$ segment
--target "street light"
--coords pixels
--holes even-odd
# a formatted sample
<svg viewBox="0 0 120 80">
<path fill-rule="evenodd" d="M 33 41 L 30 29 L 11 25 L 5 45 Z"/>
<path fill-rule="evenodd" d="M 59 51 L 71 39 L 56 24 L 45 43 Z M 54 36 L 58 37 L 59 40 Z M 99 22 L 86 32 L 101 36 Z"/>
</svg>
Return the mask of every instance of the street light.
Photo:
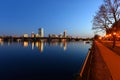
<svg viewBox="0 0 120 80">
<path fill-rule="evenodd" d="M 113 32 L 114 37 L 116 34 L 116 32 Z"/>
<path fill-rule="evenodd" d="M 108 37 L 108 35 L 105 35 L 105 37 Z"/>
<path fill-rule="evenodd" d="M 111 37 L 111 34 L 109 34 L 109 37 Z"/>
<path fill-rule="evenodd" d="M 100 35 L 99 39 L 101 40 L 102 38 Z"/>
</svg>

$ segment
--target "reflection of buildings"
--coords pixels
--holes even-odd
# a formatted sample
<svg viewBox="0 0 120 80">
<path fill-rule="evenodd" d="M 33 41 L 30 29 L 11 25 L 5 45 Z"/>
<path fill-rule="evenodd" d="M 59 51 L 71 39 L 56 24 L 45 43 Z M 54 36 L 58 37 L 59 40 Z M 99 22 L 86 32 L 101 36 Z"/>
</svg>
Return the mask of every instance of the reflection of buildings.
<svg viewBox="0 0 120 80">
<path fill-rule="evenodd" d="M 39 42 L 38 47 L 38 48 L 42 53 L 43 51 L 43 42 Z"/>
<path fill-rule="evenodd" d="M 59 46 L 65 50 L 63 51 L 67 50 L 67 41 L 63 41 L 59 43 Z"/>
<path fill-rule="evenodd" d="M 64 50 L 68 49 L 67 48 L 67 42 L 65 41 L 64 40 L 63 45 Z"/>
<path fill-rule="evenodd" d="M 52 46 L 57 46 L 58 45 L 58 41 L 51 41 L 49 44 Z"/>
<path fill-rule="evenodd" d="M 42 52 L 43 52 L 44 46 L 44 45 L 43 41 L 39 41 L 41 42 L 36 42 L 36 47 L 38 47 L 39 51 Z"/>
<path fill-rule="evenodd" d="M 0 45 L 3 45 L 3 41 L 0 37 Z"/>
<path fill-rule="evenodd" d="M 34 48 L 34 42 L 32 42 L 32 51 Z"/>
<path fill-rule="evenodd" d="M 38 42 L 35 43 L 36 47 L 38 47 Z"/>
<path fill-rule="evenodd" d="M 67 41 L 63 39 L 62 42 L 54 41 L 50 42 L 49 45 L 52 46 L 58 46 L 59 45 L 62 49 L 63 47 L 64 51 L 67 49 Z"/>
<path fill-rule="evenodd" d="M 28 41 L 24 41 L 23 44 L 24 47 L 28 47 Z"/>
<path fill-rule="evenodd" d="M 44 37 L 44 29 L 43 28 L 39 28 L 38 31 L 39 37 Z"/>
<path fill-rule="evenodd" d="M 17 41 L 18 43 L 22 41 L 22 39 L 17 39 Z"/>
<path fill-rule="evenodd" d="M 10 41 L 8 41 L 8 47 L 10 45 Z"/>
<path fill-rule="evenodd" d="M 61 41 L 60 44 L 61 49 L 63 45 Z"/>
</svg>

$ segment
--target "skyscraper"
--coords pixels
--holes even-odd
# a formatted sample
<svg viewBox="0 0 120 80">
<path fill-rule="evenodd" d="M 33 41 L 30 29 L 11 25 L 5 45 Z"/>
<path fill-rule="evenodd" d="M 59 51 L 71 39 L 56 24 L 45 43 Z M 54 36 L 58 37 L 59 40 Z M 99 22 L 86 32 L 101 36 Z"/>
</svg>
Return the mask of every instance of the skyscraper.
<svg viewBox="0 0 120 80">
<path fill-rule="evenodd" d="M 43 28 L 39 28 L 38 31 L 39 37 L 44 37 L 44 29 Z"/>
<path fill-rule="evenodd" d="M 63 34 L 63 37 L 66 38 L 66 29 Z"/>
</svg>

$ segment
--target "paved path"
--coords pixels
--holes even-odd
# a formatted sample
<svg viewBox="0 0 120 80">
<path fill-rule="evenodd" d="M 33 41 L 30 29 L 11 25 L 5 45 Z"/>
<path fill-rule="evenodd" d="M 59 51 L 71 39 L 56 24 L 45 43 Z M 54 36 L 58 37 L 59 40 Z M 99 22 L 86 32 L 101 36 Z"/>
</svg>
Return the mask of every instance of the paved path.
<svg viewBox="0 0 120 80">
<path fill-rule="evenodd" d="M 92 70 L 91 73 L 92 71 L 92 76 L 95 76 L 91 78 L 93 78 L 93 80 L 120 80 L 120 56 L 110 50 L 104 46 L 100 43 L 96 41 L 95 42 L 95 54 L 93 54 L 97 57 L 92 56 L 94 57 L 93 60 L 94 61 L 92 66 L 93 66 Z"/>
<path fill-rule="evenodd" d="M 92 55 L 92 61 L 91 65 L 90 78 L 89 80 L 112 80 L 112 78 L 110 72 L 103 59 L 101 55 L 101 52 L 96 42 L 95 42 L 94 46 L 92 47 L 94 47 L 94 51 Z"/>
</svg>

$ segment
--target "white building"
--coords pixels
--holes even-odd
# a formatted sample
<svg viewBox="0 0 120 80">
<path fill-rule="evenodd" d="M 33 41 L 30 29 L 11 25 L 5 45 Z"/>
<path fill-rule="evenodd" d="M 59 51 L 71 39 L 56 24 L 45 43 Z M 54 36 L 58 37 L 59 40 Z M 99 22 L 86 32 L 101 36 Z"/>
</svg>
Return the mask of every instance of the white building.
<svg viewBox="0 0 120 80">
<path fill-rule="evenodd" d="M 28 38 L 28 34 L 26 34 L 22 35 L 26 38 Z"/>
<path fill-rule="evenodd" d="M 36 34 L 36 38 L 40 37 L 39 36 L 39 34 Z"/>
</svg>

